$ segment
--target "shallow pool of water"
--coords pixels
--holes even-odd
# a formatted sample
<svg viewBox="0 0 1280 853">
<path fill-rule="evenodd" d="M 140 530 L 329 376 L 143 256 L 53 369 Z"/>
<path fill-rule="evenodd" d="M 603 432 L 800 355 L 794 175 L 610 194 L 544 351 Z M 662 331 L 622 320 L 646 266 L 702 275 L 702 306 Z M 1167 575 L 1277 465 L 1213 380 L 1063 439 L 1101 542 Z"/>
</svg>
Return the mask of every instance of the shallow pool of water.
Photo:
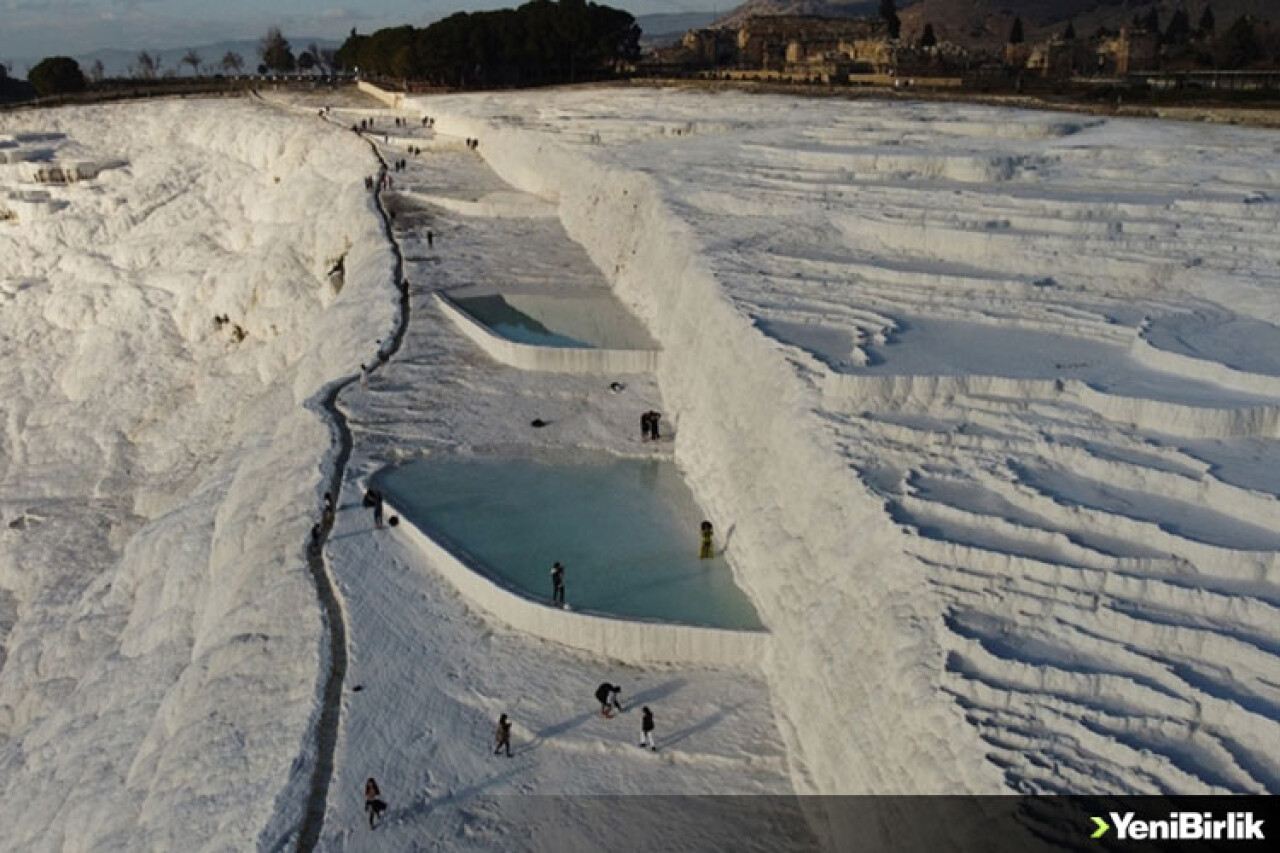
<svg viewBox="0 0 1280 853">
<path fill-rule="evenodd" d="M 592 348 L 591 344 L 553 331 L 533 317 L 520 311 L 498 295 L 456 298 L 454 304 L 503 338 L 516 342 L 542 346 L 574 348 Z"/>
<path fill-rule="evenodd" d="M 603 288 L 546 290 L 519 288 L 498 292 L 486 285 L 473 285 L 454 290 L 449 295 L 455 305 L 496 334 L 513 341 L 544 346 L 633 350 L 652 350 L 658 347 L 641 322 L 624 307 L 611 292 Z"/>
<path fill-rule="evenodd" d="M 669 462 L 588 455 L 553 461 L 523 458 L 424 458 L 380 473 L 375 481 L 408 519 L 484 574 L 528 597 L 551 602 L 551 565 L 558 560 L 566 566 L 566 600 L 571 609 L 628 617 L 722 628 L 759 630 L 762 626 L 752 604 L 735 583 L 724 556 L 698 560 L 700 511 L 676 467 Z"/>
</svg>

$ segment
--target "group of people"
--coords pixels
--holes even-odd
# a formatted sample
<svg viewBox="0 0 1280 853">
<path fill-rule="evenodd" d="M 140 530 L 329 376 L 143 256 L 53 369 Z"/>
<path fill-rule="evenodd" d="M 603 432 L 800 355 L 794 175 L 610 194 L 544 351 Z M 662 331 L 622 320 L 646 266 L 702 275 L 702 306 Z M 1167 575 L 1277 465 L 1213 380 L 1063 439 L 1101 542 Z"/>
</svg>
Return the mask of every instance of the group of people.
<svg viewBox="0 0 1280 853">
<path fill-rule="evenodd" d="M 374 829 L 389 808 L 376 781 L 372 776 L 365 782 L 364 799 L 370 829 Z M 620 698 L 622 687 L 606 682 L 599 685 L 594 694 L 601 707 L 601 715 L 611 719 L 615 713 L 624 713 Z M 495 756 L 505 752 L 508 757 L 513 757 L 511 742 L 513 723 L 508 714 L 502 713 L 494 728 Z M 647 705 L 642 708 L 640 747 L 656 752 L 654 715 Z M 552 599 L 557 606 L 565 609 L 565 567 L 557 560 L 551 569 Z M 380 529 L 383 525 L 384 501 L 382 493 L 376 489 L 367 489 L 363 500 L 364 506 L 372 510 L 375 526 Z M 324 494 L 324 515 L 321 523 L 312 528 L 313 545 L 318 545 L 324 530 L 330 528 L 334 519 L 334 505 L 331 493 Z M 642 436 L 646 440 L 660 438 L 660 412 L 650 410 L 641 415 Z M 376 186 L 385 189 L 392 187 L 391 178 L 384 171 L 379 177 L 365 177 L 365 188 L 371 190 Z M 351 129 L 363 133 L 374 129 L 373 119 L 363 119 Z M 710 522 L 703 522 L 703 556 L 710 556 L 706 553 L 710 536 Z M 406 159 L 393 161 L 392 171 L 403 171 L 407 165 Z M 466 138 L 465 143 L 469 150 L 478 150 L 479 139 Z M 423 127 L 433 127 L 436 119 L 423 115 L 421 122 Z M 361 364 L 361 384 L 366 387 L 368 369 Z M 405 126 L 405 120 L 398 117 L 393 120 L 396 127 Z M 409 152 L 416 157 L 423 149 L 410 146 Z M 434 243 L 434 235 L 429 231 L 427 235 L 428 247 Z M 321 115 L 328 115 L 327 107 Z"/>
<path fill-rule="evenodd" d="M 661 413 L 651 410 L 643 413 L 641 417 L 642 439 L 658 441 L 660 437 L 660 429 L 659 424 L 661 417 Z"/>
<path fill-rule="evenodd" d="M 365 806 L 370 830 L 374 829 L 387 810 L 388 806 L 375 779 L 371 777 L 366 780 L 364 792 Z M 601 705 L 601 715 L 610 720 L 615 712 L 624 713 L 620 700 L 621 686 L 605 682 L 598 686 L 594 695 Z M 494 727 L 494 755 L 506 754 L 509 758 L 514 757 L 511 744 L 513 722 L 506 713 L 502 713 Z M 637 746 L 657 752 L 656 744 L 654 740 L 655 722 L 653 712 L 647 705 L 642 709 L 640 741 Z"/>
<path fill-rule="evenodd" d="M 335 503 L 331 492 L 326 491 L 323 496 L 323 507 L 321 521 L 313 525 L 310 535 L 311 539 L 310 543 L 313 550 L 319 550 L 325 531 L 331 529 L 335 519 Z M 384 520 L 384 495 L 377 489 L 367 489 L 362 500 L 364 507 L 371 510 L 376 529 L 382 529 Z M 399 521 L 398 517 L 392 516 L 389 522 L 392 527 L 397 526 Z"/>
</svg>

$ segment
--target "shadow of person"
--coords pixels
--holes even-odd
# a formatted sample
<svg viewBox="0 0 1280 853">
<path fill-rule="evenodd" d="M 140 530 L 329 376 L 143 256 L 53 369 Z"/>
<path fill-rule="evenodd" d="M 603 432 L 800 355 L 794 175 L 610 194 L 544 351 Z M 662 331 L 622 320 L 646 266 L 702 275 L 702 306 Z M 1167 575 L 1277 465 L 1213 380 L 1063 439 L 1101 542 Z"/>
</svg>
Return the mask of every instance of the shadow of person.
<svg viewBox="0 0 1280 853">
<path fill-rule="evenodd" d="M 659 685 L 645 689 L 627 698 L 624 692 L 623 698 L 627 708 L 642 706 L 649 703 L 655 703 L 676 693 L 688 683 L 686 679 L 676 678 Z"/>
<path fill-rule="evenodd" d="M 528 769 L 524 767 L 515 767 L 439 797 L 427 797 L 422 800 L 401 808 L 387 810 L 379 824 L 393 818 L 398 823 L 410 820 L 420 820 L 426 818 L 435 810 L 443 807 L 462 804 L 493 787 L 511 780 Z"/>
<path fill-rule="evenodd" d="M 745 702 L 726 708 L 719 709 L 699 722 L 673 733 L 668 737 L 657 739 L 658 748 L 667 748 L 686 739 L 699 732 L 712 728 L 741 709 L 746 704 Z"/>
<path fill-rule="evenodd" d="M 722 546 L 719 552 L 722 555 L 728 550 L 730 542 L 736 529 L 736 523 L 733 523 L 727 530 L 724 537 Z"/>
<path fill-rule="evenodd" d="M 551 738 L 571 730 L 581 725 L 590 719 L 598 715 L 595 711 L 581 714 L 568 720 L 545 727 L 537 732 L 536 736 L 539 740 Z"/>
</svg>

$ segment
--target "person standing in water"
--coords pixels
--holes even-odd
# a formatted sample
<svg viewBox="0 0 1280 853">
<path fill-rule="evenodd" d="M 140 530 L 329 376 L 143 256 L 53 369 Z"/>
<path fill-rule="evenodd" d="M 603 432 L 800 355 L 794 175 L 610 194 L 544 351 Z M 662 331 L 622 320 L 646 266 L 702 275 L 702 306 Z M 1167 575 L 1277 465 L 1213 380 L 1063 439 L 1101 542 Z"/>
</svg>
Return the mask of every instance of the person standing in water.
<svg viewBox="0 0 1280 853">
<path fill-rule="evenodd" d="M 553 566 L 550 573 L 553 586 L 553 603 L 562 608 L 565 608 L 565 584 L 564 579 L 565 571 L 563 566 L 558 560 Z"/>
<path fill-rule="evenodd" d="M 713 534 L 714 534 L 713 526 L 710 521 L 704 520 L 701 524 L 700 532 L 701 538 L 701 544 L 699 556 L 700 559 L 708 559 L 714 556 Z"/>
</svg>

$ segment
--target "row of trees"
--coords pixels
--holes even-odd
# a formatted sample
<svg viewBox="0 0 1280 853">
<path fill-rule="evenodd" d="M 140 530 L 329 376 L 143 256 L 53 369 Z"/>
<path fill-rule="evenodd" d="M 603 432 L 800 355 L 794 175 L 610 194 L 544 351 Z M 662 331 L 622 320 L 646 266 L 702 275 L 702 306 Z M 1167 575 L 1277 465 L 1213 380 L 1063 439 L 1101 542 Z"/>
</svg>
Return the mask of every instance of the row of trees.
<svg viewBox="0 0 1280 853">
<path fill-rule="evenodd" d="M 106 75 L 101 60 L 94 61 L 86 75 L 77 61 L 69 57 L 57 56 L 43 59 L 28 71 L 28 83 L 37 96 L 71 93 L 84 90 L 90 81 L 101 81 Z M 260 73 L 318 69 L 326 72 L 335 68 L 335 50 L 321 49 L 313 43 L 297 58 L 279 28 L 272 27 L 258 45 L 262 61 L 257 68 Z M 153 79 L 164 76 L 160 55 L 141 50 L 132 69 L 132 76 L 143 79 Z M 224 74 L 240 74 L 247 64 L 238 52 L 226 51 L 217 66 Z M 181 59 L 179 64 L 189 66 L 193 75 L 212 71 L 195 49 L 189 49 Z M 0 87 L 5 93 L 18 92 L 7 80 L 7 68 L 0 66 Z M 31 92 L 23 90 L 22 95 L 29 96 Z"/>
<path fill-rule="evenodd" d="M 1258 21 L 1248 14 L 1239 17 L 1227 29 L 1220 32 L 1211 6 L 1204 6 L 1193 27 L 1192 16 L 1185 7 L 1179 7 L 1162 29 L 1158 8 L 1151 8 L 1144 14 L 1135 14 L 1130 25 L 1131 32 L 1155 34 L 1161 67 L 1178 70 L 1197 68 L 1242 69 L 1253 67 L 1280 67 L 1280 25 Z M 891 36 L 896 37 L 899 29 L 894 0 L 881 0 L 880 15 L 888 22 Z M 1007 37 L 1007 44 L 1018 45 L 1027 42 L 1023 19 L 1015 16 Z M 919 48 L 933 48 L 939 43 L 932 23 L 926 22 L 916 43 Z M 1100 26 L 1091 37 L 1096 42 L 1117 35 L 1115 31 Z M 1062 39 L 1069 42 L 1077 39 L 1074 23 L 1069 21 L 1061 33 Z"/>
<path fill-rule="evenodd" d="M 1216 19 L 1210 6 L 1206 6 L 1199 17 L 1198 23 L 1193 29 L 1190 15 L 1185 7 L 1179 7 L 1171 17 L 1167 26 L 1162 31 L 1158 9 L 1152 8 L 1144 15 L 1135 15 L 1131 23 L 1133 30 L 1155 34 L 1162 64 L 1169 67 L 1213 67 L 1225 69 L 1241 69 L 1269 61 L 1280 66 L 1280 30 L 1273 25 L 1262 28 L 1251 15 L 1242 15 L 1223 32 L 1218 33 Z M 1009 44 L 1022 44 L 1025 40 L 1022 20 L 1015 16 L 1008 39 Z M 1068 23 L 1062 34 L 1063 39 L 1069 41 L 1077 39 L 1073 22 Z M 1093 35 L 1096 41 L 1116 34 L 1101 26 Z"/>
<path fill-rule="evenodd" d="M 425 81 L 446 86 L 518 86 L 597 79 L 613 72 L 620 64 L 638 59 L 640 31 L 631 13 L 582 0 L 533 0 L 515 9 L 455 14 L 421 29 L 408 26 L 384 29 L 367 36 L 352 32 L 335 56 L 341 68 L 368 74 Z"/>
<path fill-rule="evenodd" d="M 297 57 L 279 27 L 272 27 L 259 43 L 259 73 L 342 69 L 451 86 L 517 86 L 596 79 L 613 74 L 621 64 L 638 59 L 640 30 L 630 13 L 584 0 L 533 0 L 515 9 L 455 14 L 420 30 L 410 26 L 382 29 L 366 37 L 354 31 L 338 51 L 326 50 L 312 44 Z M 51 56 L 30 69 L 29 82 L 39 96 L 79 91 L 105 76 L 101 61 L 92 64 L 87 77 L 73 58 Z M 141 50 L 130 72 L 142 80 L 174 75 L 164 69 L 160 55 Z M 228 50 L 215 67 L 226 74 L 240 74 L 247 64 L 240 54 Z M 193 48 L 179 60 L 195 75 L 213 70 Z"/>
<path fill-rule="evenodd" d="M 1131 24 L 1132 29 L 1159 34 L 1161 44 L 1177 45 L 1212 38 L 1216 29 L 1216 19 L 1211 6 L 1205 6 L 1196 29 L 1191 28 L 1189 11 L 1184 7 L 1179 7 L 1173 15 L 1167 28 L 1161 31 L 1158 9 L 1153 7 L 1144 15 L 1134 14 Z M 1023 43 L 1025 39 L 1023 23 L 1020 17 L 1014 17 L 1007 43 L 1014 44 Z M 1073 40 L 1077 37 L 1073 21 L 1068 21 L 1062 35 L 1065 40 Z M 1093 37 L 1102 38 L 1115 34 L 1104 27 L 1099 27 Z M 1240 21 L 1251 21 L 1247 15 L 1241 17 Z"/>
<path fill-rule="evenodd" d="M 256 70 L 261 74 L 271 72 L 290 73 L 296 71 L 330 73 L 336 69 L 335 50 L 331 48 L 322 48 L 313 42 L 302 52 L 295 57 L 292 47 L 278 27 L 271 27 L 259 43 L 258 52 L 260 60 Z M 190 48 L 179 61 L 179 65 L 189 66 L 192 75 L 216 73 L 239 74 L 251 67 L 240 53 L 228 50 L 215 65 L 206 64 L 200 53 Z M 162 59 L 158 54 L 142 51 L 137 56 L 131 75 L 147 80 L 163 76 Z M 101 65 L 99 61 L 97 77 L 91 70 L 90 76 L 101 80 Z"/>
</svg>

